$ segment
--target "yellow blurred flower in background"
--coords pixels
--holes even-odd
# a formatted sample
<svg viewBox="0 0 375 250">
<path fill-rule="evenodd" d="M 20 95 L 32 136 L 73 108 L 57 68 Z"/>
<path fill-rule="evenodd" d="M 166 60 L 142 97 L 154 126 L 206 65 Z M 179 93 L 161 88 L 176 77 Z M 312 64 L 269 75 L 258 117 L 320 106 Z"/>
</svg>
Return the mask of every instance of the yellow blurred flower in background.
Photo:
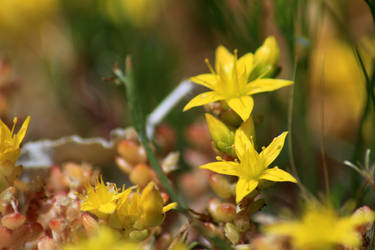
<svg viewBox="0 0 375 250">
<path fill-rule="evenodd" d="M 35 31 L 39 25 L 50 18 L 53 14 L 57 7 L 57 0 L 29 0 L 25 1 L 21 0 L 1 0 L 0 17 L 0 34 L 9 36 L 10 35 L 19 37 L 26 33 L 36 32 Z"/>
<path fill-rule="evenodd" d="M 320 127 L 321 118 L 321 109 L 319 104 L 324 100 L 324 113 L 325 111 L 324 121 L 326 133 L 329 134 L 346 138 L 351 134 L 354 135 L 358 123 L 364 107 L 366 93 L 365 86 L 365 79 L 353 49 L 349 44 L 342 40 L 331 35 L 323 34 L 316 47 L 313 51 L 312 62 L 312 69 L 310 103 L 310 123 L 312 128 Z M 369 74 L 371 74 L 370 60 L 375 54 L 375 40 L 366 38 L 360 42 L 359 51 Z M 371 133 L 370 129 L 366 128 L 364 133 Z"/>
<path fill-rule="evenodd" d="M 163 7 L 167 0 L 160 0 L 156 1 L 152 0 L 103 0 L 105 5 L 105 9 L 109 17 L 115 22 L 121 22 L 125 20 L 129 22 L 133 25 L 140 28 L 151 26 L 155 22 L 159 15 Z"/>
<path fill-rule="evenodd" d="M 138 243 L 126 241 L 122 239 L 121 235 L 117 232 L 106 227 L 101 227 L 95 236 L 85 239 L 83 239 L 78 242 L 74 244 L 70 244 L 63 247 L 63 250 L 101 250 L 105 249 L 110 250 L 138 250 L 142 249 L 140 244 Z"/>
<path fill-rule="evenodd" d="M 286 236 L 291 238 L 292 246 L 296 249 L 306 249 L 310 250 L 317 249 L 334 249 L 339 245 L 350 248 L 360 247 L 362 239 L 361 235 L 357 229 L 358 227 L 374 221 L 374 215 L 371 210 L 367 210 L 359 214 L 354 214 L 350 216 L 340 217 L 334 209 L 330 206 L 310 202 L 307 206 L 305 212 L 300 220 L 294 220 L 277 223 L 265 227 L 265 232 L 271 235 Z"/>
</svg>

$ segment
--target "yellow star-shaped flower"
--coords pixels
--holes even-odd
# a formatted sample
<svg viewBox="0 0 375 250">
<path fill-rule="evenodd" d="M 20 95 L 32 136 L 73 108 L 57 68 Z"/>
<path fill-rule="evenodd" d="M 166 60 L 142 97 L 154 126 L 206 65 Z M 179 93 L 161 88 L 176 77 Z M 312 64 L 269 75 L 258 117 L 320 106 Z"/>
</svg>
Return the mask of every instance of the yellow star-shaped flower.
<svg viewBox="0 0 375 250">
<path fill-rule="evenodd" d="M 12 129 L 10 129 L 6 126 L 4 122 L 0 120 L 0 135 L 1 133 L 0 140 L 0 163 L 9 162 L 14 165 L 17 161 L 20 154 L 20 145 L 22 141 L 26 134 L 27 129 L 30 121 L 30 117 L 28 116 L 17 133 L 14 132 L 17 121 L 17 118 L 14 118 L 13 125 Z"/>
<path fill-rule="evenodd" d="M 115 211 L 116 207 L 116 201 L 118 198 L 118 188 L 114 185 L 108 185 L 104 184 L 102 178 L 96 180 L 94 188 L 89 184 L 87 185 L 86 190 L 87 194 L 83 198 L 82 196 L 83 202 L 81 205 L 81 211 L 87 211 L 103 219 L 107 218 L 111 214 Z"/>
<path fill-rule="evenodd" d="M 217 101 L 225 101 L 231 109 L 239 115 L 244 121 L 248 119 L 252 111 L 254 104 L 253 98 L 251 96 L 258 93 L 267 92 L 271 91 L 293 84 L 293 81 L 267 78 L 262 78 L 264 74 L 260 75 L 254 80 L 249 81 L 249 77 L 257 65 L 254 61 L 254 57 L 252 53 L 248 53 L 238 59 L 236 51 L 234 55 L 229 52 L 224 46 L 219 46 L 216 51 L 215 71 L 206 58 L 206 62 L 211 72 L 212 73 L 202 74 L 190 78 L 191 81 L 211 89 L 211 91 L 205 92 L 200 94 L 194 98 L 184 107 L 184 111 L 188 110 L 194 107 L 203 105 Z"/>
<path fill-rule="evenodd" d="M 287 172 L 276 167 L 269 169 L 268 166 L 274 161 L 281 151 L 283 147 L 287 132 L 284 132 L 270 143 L 268 147 L 264 148 L 260 154 L 255 149 L 253 144 L 249 138 L 245 134 L 242 130 L 238 129 L 235 135 L 235 150 L 239 161 L 220 161 L 206 164 L 201 166 L 201 168 L 210 170 L 218 173 L 227 175 L 238 176 L 239 179 L 236 185 L 236 202 L 239 203 L 242 199 L 256 188 L 262 180 L 266 180 L 276 182 L 297 182 L 295 178 Z"/>
<path fill-rule="evenodd" d="M 361 235 L 357 230 L 358 227 L 374 221 L 374 215 L 372 211 L 367 211 L 349 216 L 339 217 L 335 210 L 330 206 L 314 203 L 309 203 L 304 214 L 300 220 L 294 220 L 277 223 L 270 225 L 265 228 L 266 233 L 271 235 L 286 236 L 290 237 L 292 245 L 295 249 L 308 249 L 312 250 L 317 249 L 334 249 L 339 245 L 352 249 L 360 247 L 362 239 Z"/>
</svg>

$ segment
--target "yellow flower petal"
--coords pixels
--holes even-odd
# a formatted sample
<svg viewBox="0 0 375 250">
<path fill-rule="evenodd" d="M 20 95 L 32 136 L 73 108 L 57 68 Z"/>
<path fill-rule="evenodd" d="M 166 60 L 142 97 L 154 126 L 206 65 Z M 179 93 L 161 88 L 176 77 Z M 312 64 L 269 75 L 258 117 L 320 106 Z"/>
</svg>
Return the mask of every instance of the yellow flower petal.
<svg viewBox="0 0 375 250">
<path fill-rule="evenodd" d="M 262 179 L 277 182 L 291 182 L 295 183 L 297 182 L 295 178 L 290 174 L 287 172 L 283 170 L 278 168 L 279 167 L 273 167 L 275 168 L 267 169 L 264 172 L 260 177 L 260 179 Z"/>
<path fill-rule="evenodd" d="M 195 97 L 184 107 L 183 111 L 186 111 L 194 107 L 203 105 L 220 100 L 224 99 L 225 98 L 213 91 L 208 91 L 210 92 L 205 92 L 200 94 Z"/>
<path fill-rule="evenodd" d="M 244 197 L 252 192 L 258 185 L 258 181 L 256 180 L 241 178 L 240 178 L 237 183 L 236 186 L 236 203 L 239 203 Z"/>
<path fill-rule="evenodd" d="M 214 87 L 216 83 L 217 79 L 216 80 L 216 75 L 207 73 L 208 74 L 201 74 L 190 78 L 189 80 L 193 82 L 201 85 L 211 89 L 214 89 Z"/>
<path fill-rule="evenodd" d="M 246 87 L 246 93 L 247 95 L 251 95 L 264 92 L 268 92 L 276 90 L 286 86 L 292 85 L 294 83 L 293 81 L 277 79 L 271 79 L 268 78 L 264 79 L 258 79 L 249 83 Z"/>
<path fill-rule="evenodd" d="M 260 156 L 264 161 L 265 167 L 269 166 L 276 158 L 280 153 L 284 145 L 285 139 L 288 133 L 289 132 L 283 132 L 282 134 L 275 138 L 273 140 L 260 154 Z"/>
<path fill-rule="evenodd" d="M 99 212 L 106 214 L 111 214 L 116 208 L 116 204 L 114 203 L 107 203 L 100 205 L 98 211 L 99 209 Z"/>
<path fill-rule="evenodd" d="M 244 121 L 248 119 L 252 111 L 254 104 L 253 98 L 249 96 L 243 96 L 236 98 L 232 98 L 226 101 L 229 107 L 236 113 L 240 116 L 243 121 Z"/>
<path fill-rule="evenodd" d="M 203 169 L 208 169 L 217 173 L 228 175 L 237 176 L 241 175 L 240 174 L 240 164 L 236 162 L 225 161 L 222 161 L 218 162 L 214 162 L 205 164 L 199 167 Z"/>
<path fill-rule="evenodd" d="M 249 163 L 254 166 L 259 162 L 259 156 L 250 140 L 244 131 L 240 129 L 237 129 L 235 135 L 235 149 L 237 157 L 238 157 L 242 164 L 249 165 L 248 163 Z"/>
<path fill-rule="evenodd" d="M 254 57 L 252 53 L 247 53 L 238 59 L 237 65 L 237 69 L 240 74 L 241 74 L 244 72 L 246 72 L 248 74 L 251 72 L 254 66 L 253 64 L 254 60 Z"/>
<path fill-rule="evenodd" d="M 220 45 L 216 50 L 215 57 L 215 68 L 216 72 L 219 72 L 220 66 L 221 64 L 222 69 L 226 71 L 227 72 L 229 72 L 233 66 L 234 56 L 234 55 L 227 50 L 224 46 Z"/>
<path fill-rule="evenodd" d="M 246 136 L 247 138 L 251 138 L 250 139 L 254 145 L 255 137 L 255 131 L 254 122 L 251 116 L 247 119 L 247 120 L 242 123 L 238 129 L 242 131 Z"/>
<path fill-rule="evenodd" d="M 17 145 L 21 145 L 20 144 L 25 136 L 26 134 L 27 129 L 29 125 L 30 120 L 30 116 L 28 116 L 25 120 L 16 136 L 17 140 Z"/>
<path fill-rule="evenodd" d="M 178 206 L 177 202 L 172 202 L 174 203 L 171 203 L 163 207 L 162 212 L 165 213 L 172 209 L 176 208 Z"/>
</svg>

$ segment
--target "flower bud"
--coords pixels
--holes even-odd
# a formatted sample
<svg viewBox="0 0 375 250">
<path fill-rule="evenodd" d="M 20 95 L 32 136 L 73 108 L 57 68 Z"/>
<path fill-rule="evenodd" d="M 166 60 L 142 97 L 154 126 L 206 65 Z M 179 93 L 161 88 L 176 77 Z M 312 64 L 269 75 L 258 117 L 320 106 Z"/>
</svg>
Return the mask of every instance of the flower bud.
<svg viewBox="0 0 375 250">
<path fill-rule="evenodd" d="M 145 164 L 137 164 L 131 172 L 129 177 L 131 182 L 136 185 L 138 185 L 141 187 L 142 187 L 146 186 L 149 182 L 153 180 L 154 174 L 153 170 L 148 166 Z"/>
<path fill-rule="evenodd" d="M 235 153 L 233 145 L 234 143 L 234 132 L 229 129 L 225 124 L 211 115 L 207 113 L 206 114 L 206 119 L 209 131 L 215 147 L 222 152 L 230 155 L 235 156 Z"/>
<path fill-rule="evenodd" d="M 180 155 L 180 153 L 178 152 L 171 152 L 163 159 L 161 165 L 163 172 L 167 174 L 177 169 L 178 167 L 178 163 Z"/>
<path fill-rule="evenodd" d="M 263 74 L 265 75 L 262 77 L 270 77 L 275 71 L 278 65 L 280 57 L 280 51 L 276 40 L 273 36 L 269 36 L 264 42 L 262 46 L 257 49 L 254 56 L 256 66 L 255 70 L 257 73 L 257 77 Z"/>
<path fill-rule="evenodd" d="M 140 203 L 142 214 L 135 224 L 135 228 L 146 228 L 155 226 L 160 225 L 164 218 L 163 209 L 164 202 L 160 193 L 156 188 L 155 183 L 151 182 L 144 188 L 140 199 Z"/>
<path fill-rule="evenodd" d="M 82 223 L 86 231 L 89 236 L 93 236 L 97 233 L 99 226 L 98 222 L 92 217 L 88 214 L 87 213 L 83 213 L 81 217 Z"/>
<path fill-rule="evenodd" d="M 226 223 L 224 229 L 225 235 L 231 242 L 234 245 L 238 243 L 240 237 L 239 233 L 234 225 L 230 223 Z"/>
<path fill-rule="evenodd" d="M 57 245 L 53 239 L 47 236 L 45 236 L 40 239 L 39 240 L 37 245 L 37 249 L 40 250 L 57 250 L 59 249 Z"/>
<path fill-rule="evenodd" d="M 236 214 L 236 208 L 233 204 L 229 203 L 222 203 L 216 198 L 214 198 L 209 201 L 208 208 L 209 212 L 215 221 L 220 222 L 229 222 L 233 220 L 235 218 Z"/>
<path fill-rule="evenodd" d="M 230 198 L 234 193 L 233 185 L 231 184 L 226 176 L 217 174 L 211 174 L 209 178 L 209 183 L 214 192 L 221 198 L 226 199 Z"/>
<path fill-rule="evenodd" d="M 9 229 L 14 230 L 18 228 L 23 225 L 26 219 L 25 216 L 19 213 L 10 213 L 12 214 L 8 214 L 1 218 L 1 225 Z"/>
<path fill-rule="evenodd" d="M 120 155 L 128 162 L 132 165 L 134 165 L 140 163 L 145 163 L 147 160 L 146 152 L 145 152 L 144 148 L 137 143 L 133 141 L 129 140 L 124 140 L 119 143 L 118 148 L 117 148 Z"/>
<path fill-rule="evenodd" d="M 129 233 L 129 239 L 133 241 L 142 241 L 146 239 L 149 235 L 149 233 L 147 229 L 143 229 L 145 230 L 134 230 Z"/>
<path fill-rule="evenodd" d="M 368 218 L 373 218 L 366 221 L 372 221 L 359 226 L 357 229 L 360 233 L 365 233 L 369 231 L 372 227 L 373 226 L 374 214 L 370 207 L 366 206 L 359 207 L 361 208 L 356 209 L 352 215 L 353 219 L 354 217 L 361 218 L 359 217 Z"/>
<path fill-rule="evenodd" d="M 121 170 L 125 173 L 128 174 L 130 174 L 132 170 L 132 166 L 123 158 L 119 156 L 115 158 L 115 161 L 117 165 L 120 169 Z"/>
</svg>

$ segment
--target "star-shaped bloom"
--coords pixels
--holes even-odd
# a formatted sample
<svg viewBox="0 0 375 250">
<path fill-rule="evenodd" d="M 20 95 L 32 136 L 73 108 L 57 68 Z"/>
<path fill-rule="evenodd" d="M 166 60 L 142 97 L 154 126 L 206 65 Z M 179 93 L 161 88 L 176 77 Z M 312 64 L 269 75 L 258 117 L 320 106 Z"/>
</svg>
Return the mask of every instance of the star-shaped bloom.
<svg viewBox="0 0 375 250">
<path fill-rule="evenodd" d="M 374 214 L 371 210 L 349 216 L 340 217 L 334 209 L 329 205 L 324 205 L 310 202 L 307 207 L 301 219 L 281 222 L 266 226 L 265 231 L 271 235 L 286 236 L 290 237 L 292 245 L 294 249 L 334 249 L 339 245 L 346 247 L 344 248 L 356 249 L 361 246 L 362 237 L 358 230 L 358 227 L 374 222 Z"/>
<path fill-rule="evenodd" d="M 194 98 L 184 107 L 184 111 L 188 110 L 194 107 L 199 106 L 218 101 L 225 101 L 231 109 L 239 115 L 244 121 L 248 119 L 252 111 L 254 104 L 252 95 L 259 93 L 272 91 L 293 84 L 292 81 L 278 79 L 264 78 L 265 73 L 252 80 L 248 81 L 253 70 L 256 68 L 257 64 L 252 53 L 248 53 L 238 59 L 237 58 L 237 52 L 233 55 L 223 46 L 219 46 L 216 51 L 215 71 L 206 58 L 206 62 L 211 72 L 212 73 L 202 74 L 190 78 L 191 81 L 211 89 L 211 91 L 205 92 L 200 94 Z"/>
<path fill-rule="evenodd" d="M 5 125 L 3 121 L 0 120 L 0 162 L 3 163 L 7 161 L 14 165 L 16 162 L 20 154 L 20 145 L 22 141 L 26 134 L 27 129 L 30 121 L 30 117 L 27 117 L 17 134 L 14 132 L 17 121 L 17 118 L 14 118 L 13 125 L 12 129 L 10 129 Z"/>
<path fill-rule="evenodd" d="M 259 184 L 263 180 L 278 182 L 297 182 L 295 178 L 287 172 L 277 167 L 271 168 L 267 167 L 274 161 L 281 151 L 283 147 L 287 132 L 283 132 L 280 136 L 276 137 L 270 144 L 259 153 L 256 151 L 252 142 L 241 129 L 237 129 L 235 136 L 235 150 L 239 161 L 221 161 L 205 164 L 200 167 L 206 169 L 222 174 L 235 176 L 239 177 L 236 187 L 236 202 L 239 203 L 242 199 L 253 191 Z"/>
<path fill-rule="evenodd" d="M 102 178 L 98 178 L 95 183 L 95 185 L 93 188 L 90 183 L 87 185 L 86 190 L 87 194 L 83 198 L 82 196 L 83 202 L 81 205 L 81 211 L 87 211 L 103 219 L 107 218 L 111 214 L 113 213 L 116 208 L 116 201 L 118 198 L 118 191 L 117 187 L 113 184 L 109 185 L 104 184 Z"/>
<path fill-rule="evenodd" d="M 16 163 L 20 154 L 20 145 L 22 141 L 26 134 L 30 119 L 28 116 L 17 133 L 15 133 L 15 127 L 18 119 L 14 117 L 13 126 L 10 130 L 0 119 L 0 193 L 6 188 L 11 185 L 22 172 L 22 167 L 16 167 Z"/>
</svg>

